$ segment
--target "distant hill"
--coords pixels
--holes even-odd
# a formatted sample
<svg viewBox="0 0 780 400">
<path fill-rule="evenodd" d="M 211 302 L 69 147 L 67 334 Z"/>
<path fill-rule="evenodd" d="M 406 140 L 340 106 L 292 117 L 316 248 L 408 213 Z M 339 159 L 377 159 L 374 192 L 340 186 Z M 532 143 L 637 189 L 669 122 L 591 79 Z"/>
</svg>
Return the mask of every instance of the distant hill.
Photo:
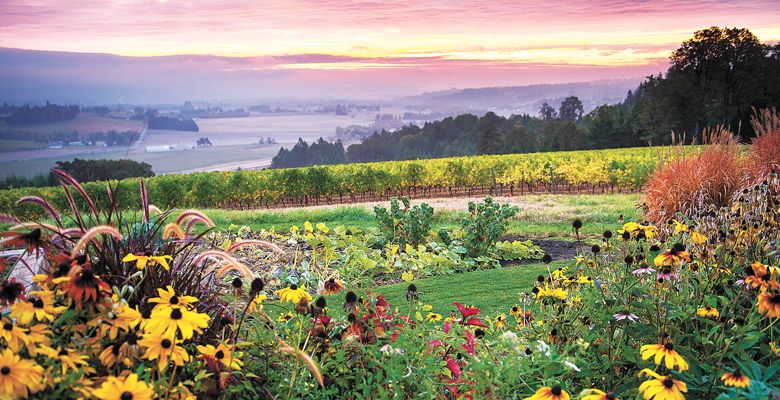
<svg viewBox="0 0 780 400">
<path fill-rule="evenodd" d="M 400 101 L 424 108 L 429 108 L 435 111 L 443 109 L 457 109 L 462 111 L 479 110 L 509 111 L 517 114 L 524 113 L 535 115 L 544 102 L 556 105 L 564 98 L 570 96 L 576 96 L 581 100 L 586 113 L 600 105 L 620 103 L 624 100 L 628 91 L 636 88 L 641 79 L 626 79 L 624 80 L 607 80 L 558 84 L 543 84 L 523 86 L 490 87 L 480 88 L 454 89 L 443 91 L 429 92 L 414 96 L 405 97 Z"/>
</svg>

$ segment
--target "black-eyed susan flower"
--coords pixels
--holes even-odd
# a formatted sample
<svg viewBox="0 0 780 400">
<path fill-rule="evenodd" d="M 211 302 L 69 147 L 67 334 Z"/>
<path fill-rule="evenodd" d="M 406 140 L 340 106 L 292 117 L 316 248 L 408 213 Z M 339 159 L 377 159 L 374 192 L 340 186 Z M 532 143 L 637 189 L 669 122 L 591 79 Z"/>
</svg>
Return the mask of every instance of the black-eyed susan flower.
<svg viewBox="0 0 780 400">
<path fill-rule="evenodd" d="M 699 232 L 695 231 L 694 230 L 691 234 L 691 239 L 695 244 L 699 245 L 707 242 L 708 238 L 703 234 Z"/>
<path fill-rule="evenodd" d="M 0 305 L 5 306 L 13 304 L 19 300 L 24 300 L 25 298 L 24 294 L 25 290 L 24 285 L 23 285 L 12 278 L 3 281 L 0 285 Z"/>
<path fill-rule="evenodd" d="M 89 356 L 83 354 L 76 350 L 63 347 L 52 348 L 47 346 L 40 346 L 38 351 L 50 359 L 60 362 L 62 375 L 66 375 L 70 371 L 76 372 L 82 370 L 88 373 L 94 373 L 95 369 L 90 366 L 89 360 Z"/>
<path fill-rule="evenodd" d="M 122 302 L 118 302 L 118 297 L 115 297 L 115 303 L 110 304 L 110 309 L 88 322 L 87 326 L 97 328 L 98 332 L 109 339 L 114 340 L 118 337 L 120 331 L 127 332 L 136 327 L 140 324 L 142 320 L 141 313 L 137 310 Z"/>
<path fill-rule="evenodd" d="M 514 317 L 520 317 L 523 315 L 523 311 L 521 307 L 517 305 L 516 305 L 512 307 L 511 306 L 509 314 Z"/>
<path fill-rule="evenodd" d="M 275 291 L 274 294 L 278 295 L 281 302 L 291 302 L 295 304 L 299 303 L 301 299 L 305 298 L 309 301 L 313 300 L 306 290 L 305 286 L 298 287 L 296 284 L 293 284 L 289 287 L 280 289 Z"/>
<path fill-rule="evenodd" d="M 35 393 L 43 388 L 43 368 L 31 360 L 23 359 L 17 355 L 10 349 L 5 349 L 0 355 L 0 397 L 9 398 L 27 398 L 30 393 Z"/>
<path fill-rule="evenodd" d="M 539 389 L 531 396 L 524 399 L 525 400 L 570 400 L 570 395 L 558 385 L 555 385 L 550 387 L 543 387 Z"/>
<path fill-rule="evenodd" d="M 644 400 L 685 400 L 683 393 L 687 393 L 687 386 L 684 382 L 665 376 L 660 375 L 653 371 L 648 369 L 643 369 L 639 375 L 644 375 L 653 379 L 647 380 L 640 385 L 639 391 L 642 395 Z"/>
<path fill-rule="evenodd" d="M 557 287 L 551 289 L 547 283 L 544 288 L 539 288 L 539 290 L 536 294 L 537 301 L 543 301 L 549 299 L 564 300 L 568 294 L 566 290 Z"/>
<path fill-rule="evenodd" d="M 430 322 L 434 322 L 438 321 L 442 319 L 442 315 L 437 313 L 429 312 L 426 316 L 427 321 Z"/>
<path fill-rule="evenodd" d="M 128 263 L 135 262 L 136 267 L 140 270 L 144 270 L 147 266 L 152 267 L 157 265 L 161 265 L 165 270 L 170 270 L 169 262 L 173 258 L 169 255 L 155 256 L 150 253 L 146 253 L 139 255 L 134 254 L 130 253 L 123 257 L 122 261 Z"/>
<path fill-rule="evenodd" d="M 614 392 L 606 392 L 596 389 L 588 389 L 584 392 L 588 393 L 582 397 L 581 400 L 620 400 Z"/>
<path fill-rule="evenodd" d="M 143 381 L 139 381 L 138 377 L 134 372 L 125 377 L 118 377 L 110 376 L 103 382 L 99 388 L 92 391 L 92 395 L 99 400 L 150 400 L 155 398 L 155 394 L 151 387 Z"/>
<path fill-rule="evenodd" d="M 19 352 L 20 349 L 24 347 L 30 347 L 31 341 L 26 330 L 18 326 L 9 319 L 1 319 L 0 336 L 4 339 L 7 346 L 15 353 Z"/>
<path fill-rule="evenodd" d="M 93 302 L 97 302 L 99 298 L 111 292 L 110 286 L 96 275 L 91 268 L 72 268 L 69 275 L 70 279 L 67 282 L 65 288 L 67 296 L 75 302 L 77 308 L 81 308 L 84 301 Z"/>
<path fill-rule="evenodd" d="M 39 322 L 52 322 L 56 316 L 65 311 L 68 307 L 55 305 L 54 293 L 50 291 L 30 292 L 30 294 L 36 296 L 25 301 L 15 303 L 12 307 L 11 313 L 11 317 L 16 319 L 21 323 L 28 326 L 34 319 Z"/>
<path fill-rule="evenodd" d="M 251 313 L 256 311 L 262 309 L 262 304 L 266 299 L 267 301 L 267 296 L 264 294 L 256 294 L 250 303 L 246 311 Z"/>
<path fill-rule="evenodd" d="M 691 262 L 691 257 L 690 253 L 686 251 L 684 246 L 677 242 L 672 248 L 667 251 L 662 253 L 655 257 L 654 261 L 655 267 L 670 266 L 672 267 L 680 265 L 681 261 Z"/>
<path fill-rule="evenodd" d="M 281 314 L 277 317 L 277 321 L 280 322 L 285 323 L 291 321 L 295 316 L 296 315 L 291 312 L 286 313 L 288 314 Z"/>
<path fill-rule="evenodd" d="M 764 314 L 770 318 L 776 318 L 780 317 L 780 293 L 762 292 L 764 293 L 759 293 L 758 298 L 757 304 L 759 313 Z"/>
<path fill-rule="evenodd" d="M 344 287 L 340 281 L 332 277 L 324 282 L 324 289 L 322 293 L 326 295 L 339 293 Z"/>
<path fill-rule="evenodd" d="M 158 310 L 153 310 L 149 320 L 146 323 L 145 328 L 148 332 L 173 337 L 177 332 L 181 333 L 182 338 L 186 340 L 191 338 L 195 332 L 200 333 L 208 326 L 208 322 L 210 318 L 207 314 L 189 310 L 182 306 L 172 306 L 169 308 Z"/>
<path fill-rule="evenodd" d="M 170 308 L 174 306 L 182 306 L 189 309 L 193 308 L 198 301 L 197 297 L 189 296 L 177 295 L 172 286 L 168 285 L 165 289 L 157 288 L 158 297 L 148 299 L 149 303 L 155 303 L 154 310 L 160 310 Z"/>
<path fill-rule="evenodd" d="M 189 361 L 190 357 L 186 350 L 180 344 L 181 340 L 173 339 L 173 336 L 167 336 L 158 334 L 145 334 L 138 343 L 145 351 L 143 358 L 152 361 L 157 360 L 158 370 L 162 372 L 166 369 L 171 361 L 178 366 L 183 366 L 185 362 Z"/>
<path fill-rule="evenodd" d="M 243 362 L 239 358 L 244 354 L 241 352 L 234 351 L 223 343 L 219 343 L 218 346 L 208 345 L 203 346 L 198 344 L 197 349 L 200 353 L 199 359 L 204 359 L 209 358 L 222 364 L 225 368 L 238 371 L 243 366 Z"/>
<path fill-rule="evenodd" d="M 641 357 L 644 361 L 654 356 L 654 363 L 659 366 L 663 360 L 666 368 L 671 369 L 677 367 L 680 372 L 687 370 L 689 367 L 687 363 L 681 355 L 674 349 L 674 346 L 670 341 L 663 344 L 655 344 L 643 345 L 640 350 Z"/>
<path fill-rule="evenodd" d="M 729 386 L 741 388 L 746 388 L 750 386 L 750 379 L 746 376 L 742 374 L 738 369 L 733 372 L 723 374 L 720 379 L 721 379 L 725 386 Z"/>
<path fill-rule="evenodd" d="M 715 308 L 713 307 L 708 306 L 704 307 L 698 308 L 696 314 L 700 317 L 712 318 L 716 319 L 720 317 L 719 311 Z"/>
<path fill-rule="evenodd" d="M 504 326 L 506 322 L 506 316 L 503 314 L 499 314 L 501 315 L 496 316 L 494 320 L 495 325 L 497 329 L 502 329 Z"/>
</svg>

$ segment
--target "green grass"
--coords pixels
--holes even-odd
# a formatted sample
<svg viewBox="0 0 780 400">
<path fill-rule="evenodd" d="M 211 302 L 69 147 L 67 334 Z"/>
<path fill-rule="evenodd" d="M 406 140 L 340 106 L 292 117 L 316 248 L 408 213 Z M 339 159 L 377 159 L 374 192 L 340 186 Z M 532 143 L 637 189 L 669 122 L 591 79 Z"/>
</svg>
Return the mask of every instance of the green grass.
<svg viewBox="0 0 780 400">
<path fill-rule="evenodd" d="M 618 216 L 623 215 L 626 221 L 637 220 L 641 214 L 634 206 L 641 197 L 637 194 L 605 194 L 603 195 L 533 195 L 514 198 L 519 204 L 521 209 L 517 216 L 510 221 L 507 235 L 520 236 L 560 238 L 571 238 L 572 234 L 571 222 L 578 217 L 584 224 L 581 233 L 586 236 L 597 236 L 607 229 L 618 229 Z M 322 222 L 329 226 L 344 225 L 365 229 L 376 226 L 373 209 L 362 205 L 328 208 L 281 210 L 226 210 L 208 209 L 203 211 L 221 228 L 225 229 L 232 224 L 238 226 L 247 225 L 254 230 L 269 229 L 274 225 L 277 231 L 286 231 L 293 225 L 300 225 L 307 220 L 313 223 Z M 433 223 L 435 229 L 443 227 L 452 228 L 458 226 L 458 219 L 466 215 L 465 211 L 449 210 L 440 210 L 435 213 Z"/>
</svg>

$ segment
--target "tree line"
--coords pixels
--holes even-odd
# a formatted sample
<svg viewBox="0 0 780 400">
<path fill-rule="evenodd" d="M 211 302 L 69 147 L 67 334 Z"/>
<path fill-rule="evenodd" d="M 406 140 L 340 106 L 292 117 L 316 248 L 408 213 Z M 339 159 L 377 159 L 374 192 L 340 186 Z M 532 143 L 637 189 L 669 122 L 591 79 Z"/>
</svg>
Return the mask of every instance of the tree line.
<svg viewBox="0 0 780 400">
<path fill-rule="evenodd" d="M 11 114 L 5 118 L 7 125 L 19 125 L 48 123 L 64 121 L 73 119 L 79 114 L 80 110 L 79 106 L 75 105 L 63 106 L 52 104 L 47 101 L 45 106 L 35 106 L 31 107 L 27 105 L 11 109 Z M 6 104 L 3 108 L 8 108 Z"/>
<path fill-rule="evenodd" d="M 777 107 L 780 102 L 780 44 L 764 44 L 747 29 L 712 27 L 698 31 L 671 54 L 667 73 L 649 76 L 619 104 L 601 105 L 585 115 L 580 99 L 573 96 L 565 98 L 557 107 L 544 102 L 537 115 L 514 115 L 505 117 L 489 112 L 481 117 L 465 114 L 417 126 L 405 126 L 397 130 L 376 132 L 361 143 L 344 148 L 340 142 L 331 144 L 321 139 L 311 146 L 301 140 L 290 150 L 282 149 L 271 167 L 296 167 L 309 165 L 447 157 L 452 156 L 596 149 L 671 144 L 672 132 L 698 142 L 704 128 L 715 125 L 727 125 L 746 141 L 754 135 L 749 119 L 753 109 Z"/>
</svg>

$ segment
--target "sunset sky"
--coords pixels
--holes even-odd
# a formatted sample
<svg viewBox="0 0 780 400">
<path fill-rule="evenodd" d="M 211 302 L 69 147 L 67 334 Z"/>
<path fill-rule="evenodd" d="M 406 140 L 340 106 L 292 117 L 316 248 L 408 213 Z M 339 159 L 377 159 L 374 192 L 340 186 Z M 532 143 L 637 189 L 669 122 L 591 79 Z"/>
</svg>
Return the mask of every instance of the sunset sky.
<svg viewBox="0 0 780 400">
<path fill-rule="evenodd" d="M 410 79 L 426 79 L 417 85 L 421 89 L 486 85 L 578 81 L 612 78 L 638 78 L 665 70 L 668 54 L 695 31 L 712 25 L 747 27 L 764 42 L 780 41 L 780 12 L 776 1 L 682 1 L 586 0 L 574 2 L 558 1 L 444 1 L 440 0 L 386 1 L 321 0 L 317 1 L 133 1 L 96 1 L 0 0 L 0 47 L 66 52 L 101 53 L 135 57 L 186 55 L 220 56 L 171 58 L 168 65 L 230 74 L 259 73 L 287 78 L 294 76 L 310 83 L 350 77 L 357 82 L 378 81 L 391 85 Z"/>
</svg>

